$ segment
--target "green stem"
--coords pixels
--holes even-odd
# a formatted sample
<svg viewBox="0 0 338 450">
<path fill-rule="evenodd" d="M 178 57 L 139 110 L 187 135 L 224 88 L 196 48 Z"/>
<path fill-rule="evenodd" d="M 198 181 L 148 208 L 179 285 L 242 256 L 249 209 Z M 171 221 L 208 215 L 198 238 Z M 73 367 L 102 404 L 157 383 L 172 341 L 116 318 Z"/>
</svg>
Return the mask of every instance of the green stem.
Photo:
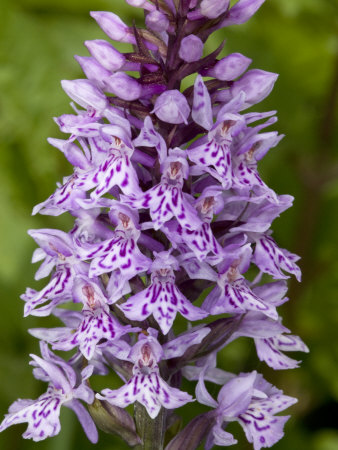
<svg viewBox="0 0 338 450">
<path fill-rule="evenodd" d="M 140 403 L 136 402 L 134 408 L 134 414 L 136 425 L 137 432 L 140 437 L 143 443 L 135 448 L 138 450 L 163 450 L 164 435 L 166 428 L 165 424 L 166 412 L 164 408 L 161 409 L 158 415 L 155 419 L 151 419 L 146 410 Z"/>
</svg>

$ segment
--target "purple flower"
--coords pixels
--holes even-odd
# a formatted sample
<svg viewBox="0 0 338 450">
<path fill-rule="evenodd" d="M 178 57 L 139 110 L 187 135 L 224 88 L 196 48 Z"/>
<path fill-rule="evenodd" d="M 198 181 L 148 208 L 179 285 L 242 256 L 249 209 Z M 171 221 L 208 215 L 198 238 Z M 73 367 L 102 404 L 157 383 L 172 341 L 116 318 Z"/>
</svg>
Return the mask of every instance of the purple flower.
<svg viewBox="0 0 338 450">
<path fill-rule="evenodd" d="M 267 186 L 259 176 L 257 168 L 257 163 L 261 158 L 271 148 L 277 145 L 283 136 L 279 136 L 276 132 L 256 134 L 261 128 L 267 126 L 275 120 L 272 118 L 264 124 L 253 128 L 248 128 L 243 131 L 241 140 L 237 144 L 237 153 L 233 159 L 233 173 L 234 171 L 233 187 L 242 191 L 248 190 L 253 191 L 256 195 L 259 194 L 267 199 L 271 202 L 278 204 L 278 198 L 275 192 Z"/>
<path fill-rule="evenodd" d="M 158 154 L 160 164 L 162 164 L 167 157 L 167 147 L 165 142 L 161 134 L 156 131 L 149 115 L 145 119 L 139 135 L 133 142 L 135 147 L 155 147 Z M 153 158 L 151 166 L 155 163 Z"/>
<path fill-rule="evenodd" d="M 244 74 L 240 79 L 234 82 L 230 90 L 233 97 L 234 97 L 242 91 L 246 94 L 246 104 L 250 106 L 259 102 L 269 95 L 278 77 L 278 74 L 268 72 L 257 69 L 253 69 Z"/>
<path fill-rule="evenodd" d="M 105 158 L 93 174 L 92 178 L 93 182 L 96 186 L 95 190 L 91 193 L 91 198 L 94 200 L 110 191 L 115 186 L 119 186 L 124 193 L 128 194 L 141 192 L 139 186 L 138 178 L 135 170 L 132 164 L 131 159 L 133 152 L 133 148 L 130 139 L 129 131 L 119 127 L 111 125 L 102 127 L 101 132 L 105 140 L 108 144 L 108 150 Z"/>
<path fill-rule="evenodd" d="M 55 271 L 50 281 L 40 292 L 36 292 L 33 296 L 29 296 L 25 298 L 26 302 L 24 310 L 26 316 L 30 314 L 36 314 L 37 307 L 42 305 L 48 301 L 56 301 L 57 299 L 62 302 L 65 297 L 69 297 L 71 294 L 74 280 L 78 274 L 86 274 L 88 270 L 86 264 L 81 261 L 81 257 L 77 252 L 70 236 L 62 231 L 50 229 L 42 229 L 38 230 L 30 230 L 29 233 L 41 247 L 34 252 L 33 261 L 37 261 L 44 260 L 37 272 L 35 278 L 40 279 L 48 276 L 55 266 Z"/>
<path fill-rule="evenodd" d="M 71 175 L 63 179 L 63 185 L 59 185 L 55 192 L 45 201 L 35 206 L 32 213 L 34 215 L 38 213 L 43 214 L 53 215 L 57 216 L 67 211 L 73 211 L 80 208 L 77 202 L 78 199 L 84 199 L 86 196 L 85 192 L 91 189 L 95 186 L 92 180 L 91 174 L 92 166 L 88 159 L 78 146 L 72 142 L 59 139 L 48 139 L 49 143 L 63 152 L 67 158 L 75 167 L 74 173 Z"/>
<path fill-rule="evenodd" d="M 282 325 L 279 321 L 273 320 L 261 313 L 250 311 L 242 317 L 238 327 L 231 337 L 226 343 L 226 345 L 238 337 L 246 336 L 254 339 L 258 357 L 261 361 L 265 361 L 266 364 L 276 370 L 292 369 L 299 367 L 299 362 L 285 355 L 283 352 L 296 351 L 309 352 L 308 348 L 298 336 L 290 335 L 288 329 Z"/>
<path fill-rule="evenodd" d="M 118 300 L 128 289 L 126 283 L 134 276 L 140 273 L 147 271 L 151 264 L 151 260 L 142 254 L 137 246 L 137 242 L 140 236 L 140 232 L 138 229 L 138 221 L 137 214 L 125 205 L 117 205 L 111 212 L 111 216 L 117 224 L 112 238 L 97 244 L 87 246 L 86 248 L 80 245 L 81 253 L 83 258 L 92 260 L 90 266 L 88 274 L 90 278 L 100 275 L 104 273 L 111 272 L 110 279 L 107 288 L 109 293 L 110 303 Z"/>
<path fill-rule="evenodd" d="M 108 300 L 104 295 L 99 286 L 85 277 L 78 277 L 74 283 L 73 296 L 75 302 L 79 302 L 85 304 L 81 314 L 76 314 L 72 311 L 66 310 L 58 310 L 54 313 L 66 322 L 67 328 L 41 329 L 36 329 L 30 330 L 31 334 L 52 344 L 52 349 L 67 351 L 77 346 L 87 360 L 91 360 L 98 345 L 104 346 L 106 342 L 110 343 L 121 338 L 125 334 L 130 332 L 137 331 L 137 328 L 133 328 L 129 325 L 124 326 L 120 324 L 110 312 L 108 305 Z"/>
<path fill-rule="evenodd" d="M 163 334 L 167 334 L 172 326 L 177 312 L 189 320 L 200 320 L 207 316 L 208 313 L 192 305 L 190 301 L 181 293 L 175 284 L 175 277 L 173 269 L 178 270 L 179 266 L 177 260 L 168 252 L 162 252 L 157 255 L 151 267 L 151 285 L 146 289 L 129 298 L 126 303 L 119 306 L 128 319 L 142 321 L 152 314 L 154 318 L 161 328 Z"/>
<path fill-rule="evenodd" d="M 163 230 L 172 241 L 173 245 L 180 246 L 184 245 L 194 252 L 199 261 L 203 261 L 211 253 L 220 256 L 220 261 L 222 257 L 222 248 L 221 246 L 213 234 L 210 224 L 213 218 L 213 214 L 216 214 L 223 207 L 223 203 L 221 197 L 222 192 L 220 188 L 211 186 L 206 188 L 197 200 L 195 206 L 200 218 L 203 222 L 200 227 L 194 230 L 188 229 L 183 227 L 175 220 L 166 223 Z"/>
<path fill-rule="evenodd" d="M 285 396 L 282 392 L 266 382 L 261 376 L 254 372 L 236 377 L 223 386 L 218 395 L 217 402 L 212 398 L 206 389 L 204 384 L 202 371 L 196 390 L 196 394 L 198 401 L 209 406 L 216 408 L 214 413 L 215 423 L 210 434 L 207 439 L 206 449 L 210 449 L 214 445 L 226 446 L 234 444 L 237 442 L 230 433 L 223 430 L 223 424 L 233 421 L 238 421 L 244 430 L 248 441 L 253 444 L 255 450 L 259 450 L 263 447 L 270 447 L 282 438 L 284 434 L 283 429 L 285 423 L 291 416 L 274 416 L 298 401 L 294 398 Z"/>
<path fill-rule="evenodd" d="M 252 233 L 260 233 L 268 231 L 274 219 L 280 215 L 280 213 L 292 206 L 293 197 L 285 195 L 277 196 L 277 203 L 271 203 L 268 199 L 264 198 L 262 199 L 256 196 L 252 195 L 250 197 L 244 198 L 231 195 L 231 194 L 223 199 L 226 205 L 222 212 L 218 215 L 217 220 L 222 221 L 220 220 L 235 221 L 235 226 L 231 228 L 231 232 L 247 232 L 251 236 L 256 236 Z M 240 223 L 238 223 L 237 217 L 241 217 Z"/>
<path fill-rule="evenodd" d="M 280 334 L 275 336 L 262 339 L 255 339 L 255 342 L 258 356 L 261 361 L 265 361 L 268 365 L 276 370 L 283 369 L 291 369 L 299 367 L 299 362 L 283 354 L 282 351 L 296 351 L 309 352 L 308 348 L 298 336 Z"/>
<path fill-rule="evenodd" d="M 104 32 L 113 40 L 116 40 L 122 42 L 135 43 L 135 38 L 132 32 L 126 24 L 115 14 L 111 12 L 95 11 L 96 12 L 91 12 L 91 16 L 95 19 Z"/>
<path fill-rule="evenodd" d="M 74 59 L 75 58 L 81 67 L 88 80 L 92 81 L 99 88 L 106 91 L 107 82 L 112 74 L 98 63 L 94 58 L 90 57 L 84 57 L 75 55 Z"/>
<path fill-rule="evenodd" d="M 200 226 L 201 221 L 198 217 L 197 212 L 192 205 L 193 199 L 187 194 L 182 191 L 184 179 L 188 177 L 189 171 L 189 167 L 185 156 L 185 152 L 180 149 L 169 149 L 169 155 L 162 164 L 162 175 L 161 182 L 146 192 L 139 196 L 130 196 L 129 198 L 121 196 L 122 201 L 134 208 L 149 208 L 151 217 L 153 221 L 153 226 L 155 230 L 160 229 L 164 223 L 175 217 L 182 226 L 189 229 L 195 229 Z"/>
<path fill-rule="evenodd" d="M 86 379 L 92 374 L 93 366 L 87 366 L 81 373 L 81 383 L 76 383 L 76 375 L 72 367 L 48 351 L 46 347 L 42 345 L 42 352 L 45 354 L 43 359 L 35 355 L 30 355 L 33 359 L 32 363 L 36 368 L 36 376 L 44 381 L 50 382 L 47 391 L 36 400 L 19 400 L 13 403 L 0 426 L 0 432 L 12 425 L 25 422 L 28 422 L 28 427 L 22 437 L 39 441 L 49 437 L 57 435 L 60 431 L 60 424 L 59 417 L 61 405 L 63 405 L 73 410 L 76 414 L 88 438 L 91 442 L 96 443 L 98 439 L 97 431 L 93 421 L 87 411 L 79 400 L 91 403 L 94 401 L 94 392 L 86 385 Z"/>
<path fill-rule="evenodd" d="M 130 101 L 138 99 L 141 95 L 142 91 L 141 85 L 133 78 L 129 76 L 123 72 L 118 72 L 112 75 L 111 75 L 109 79 L 107 80 L 108 90 L 124 100 Z"/>
<path fill-rule="evenodd" d="M 250 288 L 244 277 L 240 274 L 241 270 L 246 270 L 249 261 L 251 256 L 250 244 L 246 244 L 241 250 L 241 254 L 237 253 L 233 260 L 229 256 L 227 262 L 218 276 L 217 285 L 206 298 L 202 307 L 212 314 L 233 313 L 242 314 L 248 311 L 258 311 L 274 319 L 278 317 L 275 307 L 257 296 Z"/>
<path fill-rule="evenodd" d="M 262 271 L 271 275 L 277 279 L 289 278 L 282 272 L 285 271 L 294 275 L 299 282 L 301 278 L 301 273 L 299 267 L 294 263 L 300 258 L 297 256 L 284 249 L 280 249 L 275 242 L 270 236 L 264 235 L 256 238 L 256 246 L 254 256 L 254 262 Z"/>
<path fill-rule="evenodd" d="M 155 418 L 158 414 L 162 406 L 167 409 L 173 409 L 182 406 L 188 402 L 192 401 L 192 397 L 188 394 L 170 386 L 161 378 L 159 371 L 158 363 L 163 357 L 163 351 L 161 346 L 153 336 L 147 336 L 140 333 L 139 340 L 131 349 L 127 357 L 127 359 L 133 362 L 133 375 L 127 384 L 116 390 L 104 389 L 101 394 L 96 395 L 98 399 L 106 400 L 110 403 L 117 406 L 124 407 L 137 401 L 144 405 L 150 417 Z"/>
<path fill-rule="evenodd" d="M 195 122 L 209 130 L 207 141 L 204 136 L 202 139 L 195 142 L 187 151 L 190 160 L 194 162 L 200 171 L 209 173 L 214 177 L 222 184 L 223 188 L 227 189 L 231 187 L 233 175 L 232 171 L 231 150 L 232 139 L 241 129 L 244 125 L 243 117 L 221 110 L 218 114 L 216 123 L 213 124 L 211 104 L 210 96 L 200 75 L 195 82 L 193 111 L 192 115 Z"/>
</svg>

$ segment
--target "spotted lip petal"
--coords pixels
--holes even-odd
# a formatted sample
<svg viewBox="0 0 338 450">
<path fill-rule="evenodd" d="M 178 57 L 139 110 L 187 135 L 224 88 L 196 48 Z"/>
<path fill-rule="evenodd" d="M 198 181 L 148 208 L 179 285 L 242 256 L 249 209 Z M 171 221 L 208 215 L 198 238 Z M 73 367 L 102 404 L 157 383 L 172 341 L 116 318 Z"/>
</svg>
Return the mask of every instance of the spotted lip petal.
<svg viewBox="0 0 338 450">
<path fill-rule="evenodd" d="M 136 197 L 131 197 L 127 198 L 122 196 L 122 200 L 127 204 L 135 208 L 142 208 L 149 209 L 153 224 L 155 230 L 159 230 L 166 222 L 175 217 L 182 226 L 188 229 L 195 229 L 201 225 L 202 223 L 198 216 L 196 211 L 188 200 L 188 195 L 183 193 L 180 186 L 171 185 L 165 178 L 161 183 L 147 191 L 142 196 Z"/>
<path fill-rule="evenodd" d="M 191 230 L 184 228 L 178 223 L 175 221 L 170 221 L 164 225 L 162 229 L 166 234 L 176 245 L 183 244 L 187 245 L 192 250 L 199 261 L 205 260 L 208 254 L 212 253 L 215 255 L 222 255 L 222 248 L 214 236 L 209 223 L 203 223 L 199 229 Z"/>
<path fill-rule="evenodd" d="M 127 357 L 134 363 L 133 370 L 133 375 L 127 383 L 117 390 L 104 389 L 100 394 L 96 394 L 97 398 L 107 401 L 115 406 L 124 407 L 137 401 L 143 405 L 147 410 L 149 416 L 153 419 L 157 416 L 161 408 L 172 409 L 182 406 L 188 402 L 192 401 L 192 397 L 188 394 L 168 385 L 161 377 L 159 371 L 158 363 L 164 356 L 161 346 L 156 339 L 157 331 L 152 329 L 147 329 L 148 336 L 140 335 L 139 340 L 131 349 Z"/>
<path fill-rule="evenodd" d="M 136 375 L 130 379 L 128 383 L 117 390 L 106 389 L 102 391 L 103 395 L 97 394 L 97 398 L 107 401 L 112 404 L 123 408 L 136 401 L 145 406 L 149 415 L 152 419 L 156 418 L 162 406 L 167 409 L 176 409 L 188 402 L 192 401 L 192 397 L 188 394 L 170 386 L 155 372 L 153 372 L 148 375 Z"/>
<path fill-rule="evenodd" d="M 189 301 L 179 290 L 172 281 L 170 282 L 155 282 L 146 289 L 129 298 L 126 303 L 118 306 L 130 320 L 145 320 L 151 313 L 161 328 L 163 334 L 167 334 L 171 328 L 177 313 L 180 312 L 182 316 L 190 320 L 200 320 L 207 316 L 209 313 L 193 305 Z"/>
<path fill-rule="evenodd" d="M 46 306 L 46 302 L 55 304 L 59 303 L 63 303 L 65 298 L 70 298 L 71 294 L 74 277 L 74 271 L 69 267 L 65 267 L 55 273 L 48 284 L 40 292 L 36 292 L 36 294 L 27 300 L 24 307 L 24 315 L 26 316 L 30 314 L 35 315 L 39 310 L 42 305 Z"/>
<path fill-rule="evenodd" d="M 301 279 L 301 273 L 299 268 L 295 263 L 299 258 L 298 256 L 278 247 L 275 241 L 269 236 L 264 236 L 264 235 L 256 240 L 256 247 L 254 255 L 254 262 L 262 271 L 267 273 L 278 279 L 288 278 L 289 277 L 282 272 L 284 271 L 293 274 L 299 282 Z"/>
<path fill-rule="evenodd" d="M 298 336 L 280 334 L 262 339 L 255 339 L 255 343 L 259 359 L 266 362 L 271 367 L 276 370 L 291 369 L 299 367 L 300 360 L 299 362 L 285 355 L 282 351 L 299 351 L 308 352 L 308 348 L 306 346 Z"/>
<path fill-rule="evenodd" d="M 254 449 L 259 450 L 263 447 L 270 447 L 284 436 L 283 427 L 289 416 L 274 416 L 278 413 L 289 407 L 297 401 L 296 399 L 285 395 L 267 383 L 254 372 L 247 374 L 243 374 L 232 379 L 222 387 L 219 393 L 217 402 L 212 398 L 206 389 L 204 383 L 204 374 L 202 370 L 199 378 L 198 389 L 196 390 L 197 398 L 202 402 L 216 408 L 215 413 L 215 422 L 207 440 L 211 443 L 219 445 L 228 445 L 231 435 L 219 432 L 223 422 L 238 421 L 244 430 L 248 441 L 254 444 Z"/>
<path fill-rule="evenodd" d="M 50 382 L 46 392 L 40 396 L 37 400 L 18 400 L 9 408 L 9 412 L 0 425 L 0 432 L 12 425 L 27 422 L 28 424 L 27 430 L 24 432 L 23 437 L 32 439 L 37 442 L 49 437 L 57 435 L 60 431 L 60 409 L 62 405 L 69 407 L 75 411 L 82 425 L 86 425 L 86 432 L 88 437 L 93 443 L 97 441 L 98 437 L 95 425 L 88 413 L 76 398 L 80 398 L 89 402 L 93 402 L 94 394 L 87 385 L 82 391 L 86 390 L 86 394 L 83 399 L 81 395 L 81 388 L 86 375 L 75 388 L 76 378 L 75 373 L 71 366 L 48 350 L 47 344 L 42 343 L 41 348 L 42 358 L 35 355 L 31 355 L 33 359 L 32 365 L 36 366 L 35 372 L 38 376 L 36 377 Z M 89 368 L 87 376 L 93 371 Z"/>
<path fill-rule="evenodd" d="M 62 186 L 57 189 L 49 198 L 35 206 L 33 209 L 32 216 L 38 213 L 57 216 L 67 211 L 75 211 L 80 208 L 76 200 L 86 198 L 86 191 L 91 189 L 95 186 L 92 180 L 92 175 L 90 172 L 82 174 L 79 178 L 76 174 L 69 176 Z"/>
<path fill-rule="evenodd" d="M 54 349 L 67 351 L 77 347 L 88 361 L 92 359 L 100 341 L 112 343 L 114 340 L 118 340 L 120 337 L 129 332 L 134 331 L 134 329 L 129 326 L 124 327 L 111 315 L 101 308 L 95 311 L 88 309 L 83 310 L 83 318 L 76 331 L 70 334 L 67 337 L 59 339 L 53 345 Z"/>
<path fill-rule="evenodd" d="M 209 173 L 219 181 L 224 189 L 228 189 L 232 187 L 234 174 L 233 175 L 231 149 L 233 134 L 237 133 L 238 129 L 242 127 L 243 119 L 239 115 L 231 113 L 224 113 L 221 115 L 219 114 L 217 122 L 211 128 L 212 122 L 204 125 L 209 127 L 208 139 L 200 145 L 195 144 L 187 150 L 189 159 L 203 172 Z M 201 101 L 199 107 L 208 100 Z M 196 95 L 200 92 L 197 89 Z M 198 117 L 197 112 L 195 117 Z"/>
<path fill-rule="evenodd" d="M 244 282 L 242 278 L 233 283 L 225 282 L 221 287 L 219 286 L 215 287 L 213 291 L 208 295 L 203 305 L 204 308 L 212 314 L 233 313 L 242 314 L 248 311 L 256 311 L 264 314 L 273 319 L 277 319 L 278 315 L 275 308 L 255 295 Z"/>
<path fill-rule="evenodd" d="M 100 275 L 111 271 L 118 270 L 123 274 L 131 277 L 138 273 L 146 271 L 149 267 L 151 263 L 151 260 L 143 255 L 138 248 L 134 239 L 130 238 L 125 239 L 123 236 L 118 236 L 111 239 L 106 247 L 107 251 L 102 251 L 101 255 L 93 257 L 90 267 L 89 276 L 91 277 Z"/>
<path fill-rule="evenodd" d="M 28 426 L 23 436 L 25 439 L 32 439 L 36 442 L 58 434 L 61 428 L 59 418 L 60 410 L 62 403 L 62 396 L 54 394 L 54 389 L 51 387 L 32 404 L 14 413 L 7 414 L 0 426 L 0 432 L 12 425 L 27 422 Z"/>
</svg>

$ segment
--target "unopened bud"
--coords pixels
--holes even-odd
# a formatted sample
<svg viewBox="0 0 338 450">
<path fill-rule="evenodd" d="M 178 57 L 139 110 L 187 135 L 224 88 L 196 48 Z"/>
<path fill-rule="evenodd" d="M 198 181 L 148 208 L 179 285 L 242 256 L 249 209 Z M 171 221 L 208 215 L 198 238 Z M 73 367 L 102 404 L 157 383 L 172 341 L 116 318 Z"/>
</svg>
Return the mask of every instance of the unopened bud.
<svg viewBox="0 0 338 450">
<path fill-rule="evenodd" d="M 93 81 L 96 85 L 102 89 L 106 88 L 105 87 L 105 80 L 110 77 L 111 73 L 99 64 L 94 58 L 90 57 L 83 57 L 75 55 L 75 58 L 80 65 L 84 73 L 89 80 Z"/>
<path fill-rule="evenodd" d="M 108 87 L 110 91 L 120 98 L 127 101 L 132 101 L 137 99 L 141 96 L 142 90 L 142 86 L 133 78 L 129 76 L 123 72 L 117 72 L 111 76 L 107 82 Z"/>
<path fill-rule="evenodd" d="M 111 12 L 96 11 L 90 13 L 92 17 L 96 20 L 98 24 L 105 33 L 112 39 L 117 41 L 131 43 L 135 44 L 135 38 L 133 34 L 130 30 L 128 26 L 115 14 Z"/>
<path fill-rule="evenodd" d="M 227 81 L 233 80 L 240 76 L 248 67 L 252 61 L 252 60 L 239 53 L 232 53 L 218 61 L 214 67 L 207 72 L 207 76 L 212 76 L 218 79 L 218 80 Z"/>
<path fill-rule="evenodd" d="M 93 57 L 106 69 L 113 72 L 118 70 L 124 65 L 125 61 L 125 57 L 112 46 L 111 44 L 104 40 L 91 40 L 85 42 L 85 46 L 86 46 Z"/>
<path fill-rule="evenodd" d="M 202 15 L 211 19 L 219 17 L 222 13 L 226 11 L 229 5 L 229 0 L 202 0 L 201 4 L 200 5 L 200 11 Z"/>
<path fill-rule="evenodd" d="M 231 25 L 236 24 L 241 24 L 249 20 L 252 16 L 259 8 L 263 4 L 265 0 L 240 0 L 230 9 L 226 18 L 219 26 L 222 27 Z"/>
<path fill-rule="evenodd" d="M 145 20 L 147 28 L 148 28 L 154 31 L 161 32 L 165 31 L 168 29 L 169 25 L 169 21 L 166 15 L 161 12 L 162 11 L 155 10 L 153 11 L 147 15 Z"/>
<path fill-rule="evenodd" d="M 94 86 L 92 82 L 85 79 L 79 79 L 75 80 L 62 80 L 61 83 L 63 89 L 67 94 L 70 98 L 83 107 L 86 108 L 89 106 L 97 110 L 104 110 L 108 103 L 108 102 L 105 96 L 99 89 Z"/>
<path fill-rule="evenodd" d="M 112 405 L 106 401 L 96 399 L 91 405 L 88 405 L 88 409 L 90 414 L 98 428 L 99 428 L 106 433 L 114 434 L 118 434 L 121 438 L 125 440 L 130 447 L 134 447 L 135 445 L 140 444 L 140 439 L 137 435 L 134 422 L 130 415 L 123 409 Z"/>
<path fill-rule="evenodd" d="M 153 112 L 155 112 L 156 116 L 163 121 L 174 124 L 187 123 L 187 119 L 190 113 L 190 108 L 187 101 L 185 97 L 182 93 L 177 90 L 168 90 L 161 94 L 156 100 Z"/>
<path fill-rule="evenodd" d="M 203 49 L 204 45 L 200 38 L 194 35 L 189 35 L 182 39 L 180 48 L 179 53 L 180 58 L 187 62 L 197 61 L 202 57 L 203 53 Z"/>
<path fill-rule="evenodd" d="M 234 97 L 242 91 L 246 94 L 246 103 L 252 105 L 257 103 L 261 101 L 266 97 L 267 97 L 273 88 L 274 84 L 278 77 L 278 74 L 273 73 L 257 69 L 254 69 L 249 71 L 245 74 L 239 80 L 235 81 L 231 88 L 230 88 L 232 96 Z"/>
</svg>

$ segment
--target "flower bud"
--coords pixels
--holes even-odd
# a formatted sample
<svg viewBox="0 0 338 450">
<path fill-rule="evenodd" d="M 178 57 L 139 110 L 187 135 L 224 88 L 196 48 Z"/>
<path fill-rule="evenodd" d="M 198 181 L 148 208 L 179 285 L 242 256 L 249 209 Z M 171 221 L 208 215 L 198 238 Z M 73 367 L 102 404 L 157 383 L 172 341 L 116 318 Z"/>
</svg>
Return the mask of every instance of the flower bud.
<svg viewBox="0 0 338 450">
<path fill-rule="evenodd" d="M 220 28 L 221 27 L 227 26 L 235 24 L 241 24 L 249 20 L 251 17 L 259 8 L 264 2 L 266 0 L 240 0 L 230 9 L 226 19 L 220 24 Z"/>
<path fill-rule="evenodd" d="M 226 81 L 234 80 L 244 72 L 248 67 L 252 61 L 252 60 L 239 53 L 234 53 L 225 57 L 218 61 L 214 67 L 207 72 L 207 76 L 213 76 L 219 80 Z"/>
<path fill-rule="evenodd" d="M 155 8 L 155 6 L 150 3 L 146 0 L 125 0 L 127 4 L 128 4 L 134 7 L 139 7 L 149 11 L 153 11 Z"/>
<path fill-rule="evenodd" d="M 200 5 L 200 11 L 202 15 L 211 19 L 219 17 L 221 14 L 227 10 L 229 4 L 229 0 L 202 0 L 202 1 Z"/>
<path fill-rule="evenodd" d="M 232 96 L 235 97 L 240 91 L 244 91 L 246 95 L 246 103 L 252 105 L 257 103 L 261 101 L 268 96 L 272 89 L 274 84 L 278 77 L 278 74 L 273 73 L 257 69 L 254 69 L 249 71 L 245 74 L 239 80 L 235 81 L 233 85 L 230 89 Z"/>
<path fill-rule="evenodd" d="M 147 28 L 151 29 L 152 31 L 161 32 L 165 31 L 168 29 L 169 25 L 169 21 L 166 15 L 161 12 L 162 11 L 154 10 L 147 15 L 145 19 L 146 24 Z"/>
<path fill-rule="evenodd" d="M 116 40 L 122 42 L 135 43 L 135 38 L 127 25 L 115 14 L 111 12 L 96 11 L 90 13 L 92 17 L 96 20 L 98 24 L 101 28 L 112 40 Z"/>
<path fill-rule="evenodd" d="M 140 439 L 136 433 L 134 421 L 128 413 L 123 409 L 116 406 L 112 405 L 106 401 L 102 401 L 95 399 L 94 403 L 88 406 L 89 412 L 97 426 L 106 433 L 117 434 L 127 442 L 132 447 L 140 443 Z"/>
<path fill-rule="evenodd" d="M 128 4 L 134 7 L 142 7 L 145 2 L 146 4 L 146 1 L 144 0 L 125 0 L 127 4 Z"/>
<path fill-rule="evenodd" d="M 138 99 L 141 95 L 142 89 L 141 85 L 133 78 L 129 76 L 123 72 L 118 72 L 112 75 L 111 75 L 107 82 L 108 89 L 113 93 L 120 98 L 124 100 L 130 101 Z"/>
<path fill-rule="evenodd" d="M 155 103 L 153 112 L 155 112 L 156 116 L 163 121 L 167 122 L 172 124 L 187 123 L 187 119 L 190 113 L 190 108 L 187 101 L 185 97 L 182 93 L 177 90 L 168 90 L 161 94 L 157 99 Z"/>
<path fill-rule="evenodd" d="M 92 82 L 85 79 L 78 79 L 76 80 L 62 80 L 61 83 L 63 89 L 69 97 L 81 106 L 85 108 L 89 106 L 97 110 L 104 110 L 107 105 L 107 100 L 105 96 L 99 89 L 94 86 Z"/>
<path fill-rule="evenodd" d="M 181 59 L 182 59 L 186 62 L 191 62 L 199 60 L 203 54 L 203 43 L 200 38 L 194 35 L 189 35 L 182 39 L 181 44 L 179 51 L 179 55 Z"/>
<path fill-rule="evenodd" d="M 210 425 L 212 422 L 212 418 L 210 413 L 203 413 L 193 418 L 180 432 L 176 434 L 166 447 L 166 450 L 180 450 L 186 447 L 186 443 L 189 442 L 190 448 L 197 448 L 202 441 L 208 433 L 210 429 Z"/>
<path fill-rule="evenodd" d="M 105 80 L 110 77 L 111 73 L 99 64 L 94 58 L 90 57 L 83 57 L 76 55 L 74 57 L 80 65 L 84 73 L 89 80 L 93 81 L 96 85 L 102 89 L 106 87 Z"/>
<path fill-rule="evenodd" d="M 122 67 L 125 62 L 125 58 L 124 55 L 117 51 L 111 44 L 104 40 L 92 40 L 90 41 L 85 41 L 85 45 L 89 51 L 92 56 L 106 69 L 113 72 L 118 70 Z"/>
</svg>

